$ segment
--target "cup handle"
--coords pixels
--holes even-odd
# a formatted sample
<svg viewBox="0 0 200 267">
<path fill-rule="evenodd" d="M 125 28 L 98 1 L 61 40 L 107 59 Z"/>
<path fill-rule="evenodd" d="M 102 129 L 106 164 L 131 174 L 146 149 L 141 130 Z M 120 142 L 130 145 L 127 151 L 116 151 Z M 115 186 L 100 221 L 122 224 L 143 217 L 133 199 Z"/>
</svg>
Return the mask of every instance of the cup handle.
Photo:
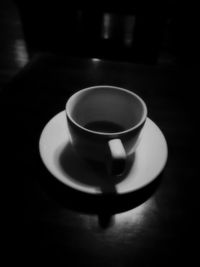
<svg viewBox="0 0 200 267">
<path fill-rule="evenodd" d="M 126 158 L 127 158 L 125 149 L 120 139 L 113 139 L 108 141 L 108 144 L 110 152 L 110 159 L 111 163 L 109 167 L 109 171 L 111 174 L 112 175 L 119 175 L 123 173 L 125 169 L 126 162 Z"/>
</svg>

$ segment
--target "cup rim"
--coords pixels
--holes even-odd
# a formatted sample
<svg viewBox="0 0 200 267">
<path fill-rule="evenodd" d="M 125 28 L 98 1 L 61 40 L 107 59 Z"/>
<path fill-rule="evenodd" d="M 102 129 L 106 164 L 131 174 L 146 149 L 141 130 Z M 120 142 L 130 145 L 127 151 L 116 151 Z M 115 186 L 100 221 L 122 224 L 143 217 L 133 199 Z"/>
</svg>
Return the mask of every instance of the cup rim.
<svg viewBox="0 0 200 267">
<path fill-rule="evenodd" d="M 147 117 L 147 108 L 146 104 L 142 98 L 140 96 L 133 92 L 124 88 L 115 86 L 107 85 L 96 85 L 98 86 L 93 86 L 82 89 L 76 92 L 72 95 L 70 97 L 67 101 L 65 109 L 68 119 L 79 128 L 85 131 L 85 132 L 92 133 L 97 135 L 106 136 L 118 136 L 132 131 L 140 127 L 145 121 Z M 75 121 L 70 114 L 69 105 L 73 98 L 77 97 L 77 95 L 90 90 L 98 89 L 99 88 L 109 88 L 118 90 L 123 91 L 133 96 L 139 100 L 143 107 L 143 114 L 139 122 L 135 125 L 123 131 L 115 132 L 102 132 L 91 130 L 83 126 Z"/>
</svg>

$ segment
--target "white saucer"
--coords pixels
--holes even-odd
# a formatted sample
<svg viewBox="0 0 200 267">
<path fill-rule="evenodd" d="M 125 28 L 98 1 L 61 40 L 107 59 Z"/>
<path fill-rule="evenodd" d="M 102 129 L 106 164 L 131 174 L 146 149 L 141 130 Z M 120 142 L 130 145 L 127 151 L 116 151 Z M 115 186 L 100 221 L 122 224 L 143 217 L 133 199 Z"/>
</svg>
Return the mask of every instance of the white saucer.
<svg viewBox="0 0 200 267">
<path fill-rule="evenodd" d="M 65 111 L 62 111 L 52 118 L 45 126 L 41 134 L 39 142 L 39 150 L 43 163 L 54 177 L 65 185 L 80 191 L 92 194 L 98 194 L 112 192 L 114 191 L 119 194 L 123 194 L 135 191 L 149 184 L 160 174 L 166 164 L 168 152 L 167 145 L 164 135 L 155 123 L 147 117 L 147 119 L 143 130 L 142 137 L 134 157 L 134 161 L 125 177 L 113 179 L 106 177 L 106 173 L 102 170 L 101 166 L 93 166 L 80 158 L 73 152 L 69 142 L 69 134 L 66 119 Z"/>
</svg>

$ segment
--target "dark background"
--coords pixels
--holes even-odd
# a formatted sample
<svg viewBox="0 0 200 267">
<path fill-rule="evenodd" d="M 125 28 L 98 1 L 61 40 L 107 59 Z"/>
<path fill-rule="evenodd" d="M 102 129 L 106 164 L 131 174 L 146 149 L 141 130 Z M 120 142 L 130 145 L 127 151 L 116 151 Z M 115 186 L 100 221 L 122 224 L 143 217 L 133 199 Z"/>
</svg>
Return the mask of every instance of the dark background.
<svg viewBox="0 0 200 267">
<path fill-rule="evenodd" d="M 0 104 L 2 121 L 1 138 L 2 171 L 2 191 L 5 195 L 3 205 L 7 211 L 3 220 L 7 226 L 5 248 L 8 255 L 7 260 L 14 260 L 25 265 L 35 264 L 75 266 L 146 266 L 193 265 L 198 255 L 198 238 L 199 228 L 197 222 L 199 214 L 198 183 L 198 139 L 199 133 L 198 124 L 199 56 L 198 25 L 199 17 L 193 5 L 167 1 L 158 6 L 154 3 L 138 6 L 122 5 L 113 7 L 105 4 L 94 4 L 90 10 L 77 2 L 73 6 L 43 1 L 10 1 L 2 0 L 0 5 Z M 136 196 L 127 196 L 126 200 L 104 199 L 93 199 L 74 192 L 63 190 L 46 171 L 38 155 L 38 140 L 42 129 L 48 120 L 63 108 L 67 98 L 74 92 L 87 86 L 107 83 L 136 90 L 147 102 L 150 118 L 156 122 L 165 134 L 169 149 L 169 157 L 167 165 L 162 175 L 152 187 Z M 129 15 L 135 16 L 136 20 L 133 43 L 130 47 L 124 46 L 120 29 L 123 19 Z M 105 41 L 101 38 L 99 21 L 105 13 L 114 14 L 113 21 L 115 26 L 110 39 Z M 98 65 L 89 58 L 102 58 L 102 64 Z M 83 21 L 78 25 L 77 14 L 82 14 Z M 71 25 L 82 26 L 74 31 Z M 112 222 L 111 214 L 115 215 Z"/>
</svg>

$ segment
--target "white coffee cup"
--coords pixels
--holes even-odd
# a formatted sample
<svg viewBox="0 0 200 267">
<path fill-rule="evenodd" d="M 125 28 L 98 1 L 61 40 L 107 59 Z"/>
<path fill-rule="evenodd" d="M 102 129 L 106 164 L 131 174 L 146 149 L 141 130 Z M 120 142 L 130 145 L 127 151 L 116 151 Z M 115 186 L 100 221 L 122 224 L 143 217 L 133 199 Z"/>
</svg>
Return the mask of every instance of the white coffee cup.
<svg viewBox="0 0 200 267">
<path fill-rule="evenodd" d="M 66 104 L 66 114 L 72 145 L 76 152 L 82 157 L 89 160 L 104 162 L 108 167 L 109 173 L 114 174 L 121 174 L 125 171 L 127 159 L 133 156 L 140 139 L 141 131 L 145 123 L 147 116 L 147 108 L 145 102 L 136 94 L 128 90 L 113 86 L 101 85 L 86 88 L 79 91 L 72 95 L 68 100 Z"/>
</svg>

